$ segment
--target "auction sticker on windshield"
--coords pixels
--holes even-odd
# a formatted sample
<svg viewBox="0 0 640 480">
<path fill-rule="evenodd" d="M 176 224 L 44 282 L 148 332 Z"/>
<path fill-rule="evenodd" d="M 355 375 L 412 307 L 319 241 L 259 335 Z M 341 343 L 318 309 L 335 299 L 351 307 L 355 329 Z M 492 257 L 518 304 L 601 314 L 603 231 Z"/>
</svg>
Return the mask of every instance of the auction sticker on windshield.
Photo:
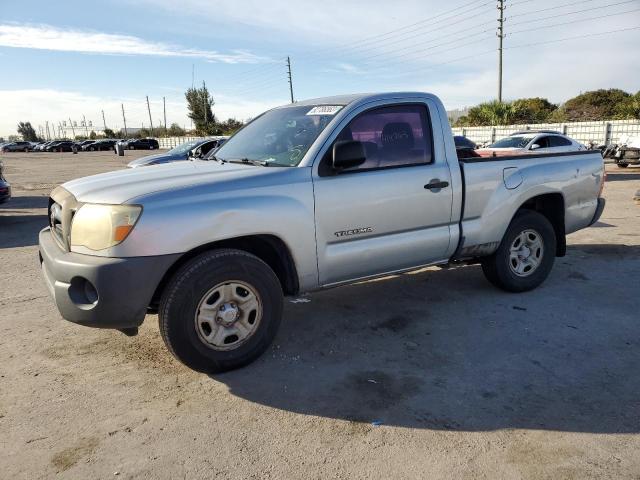
<svg viewBox="0 0 640 480">
<path fill-rule="evenodd" d="M 323 106 L 317 106 L 312 108 L 306 115 L 334 115 L 343 108 L 340 106 L 321 105 Z"/>
</svg>

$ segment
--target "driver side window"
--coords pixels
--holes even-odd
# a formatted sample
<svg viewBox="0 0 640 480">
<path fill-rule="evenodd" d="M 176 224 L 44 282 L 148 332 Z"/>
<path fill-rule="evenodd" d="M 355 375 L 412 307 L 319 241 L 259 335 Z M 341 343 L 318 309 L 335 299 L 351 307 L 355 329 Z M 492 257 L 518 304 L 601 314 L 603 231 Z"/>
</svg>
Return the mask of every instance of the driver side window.
<svg viewBox="0 0 640 480">
<path fill-rule="evenodd" d="M 351 121 L 340 133 L 334 142 L 345 141 L 358 141 L 362 143 L 366 154 L 366 161 L 358 166 L 342 170 L 343 173 L 376 169 L 417 165 L 431 163 L 433 158 L 431 129 L 426 105 L 408 104 L 373 109 L 361 114 Z M 321 166 L 321 175 L 331 174 L 333 145 L 324 156 Z"/>
<path fill-rule="evenodd" d="M 549 146 L 549 137 L 547 136 L 544 136 L 540 137 L 534 141 L 534 144 L 538 144 L 540 149 L 548 148 Z"/>
</svg>

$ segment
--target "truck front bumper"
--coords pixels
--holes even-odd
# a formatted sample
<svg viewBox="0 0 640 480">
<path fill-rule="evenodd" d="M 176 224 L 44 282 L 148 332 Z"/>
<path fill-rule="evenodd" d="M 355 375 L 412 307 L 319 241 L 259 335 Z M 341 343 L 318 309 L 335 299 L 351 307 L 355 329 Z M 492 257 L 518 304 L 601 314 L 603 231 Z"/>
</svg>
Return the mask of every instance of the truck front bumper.
<svg viewBox="0 0 640 480">
<path fill-rule="evenodd" d="M 121 258 L 109 258 L 79 254 L 62 250 L 52 237 L 49 228 L 44 228 L 39 235 L 39 257 L 46 284 L 63 318 L 75 323 L 92 327 L 122 329 L 136 327 L 142 324 L 153 295 L 162 278 L 174 262 L 179 258 L 180 254 L 157 256 Z"/>
</svg>

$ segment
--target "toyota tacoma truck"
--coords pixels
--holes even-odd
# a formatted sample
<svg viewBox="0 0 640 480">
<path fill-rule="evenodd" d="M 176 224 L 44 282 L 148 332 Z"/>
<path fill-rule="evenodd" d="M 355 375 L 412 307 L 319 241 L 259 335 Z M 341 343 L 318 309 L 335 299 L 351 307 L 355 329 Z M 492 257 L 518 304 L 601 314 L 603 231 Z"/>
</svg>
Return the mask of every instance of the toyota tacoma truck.
<svg viewBox="0 0 640 480">
<path fill-rule="evenodd" d="M 284 297 L 433 265 L 479 263 L 490 283 L 509 292 L 523 292 L 539 286 L 551 272 L 555 258 L 566 254 L 566 235 L 596 223 L 605 205 L 601 195 L 604 179 L 603 159 L 597 150 L 548 154 L 535 152 L 510 156 L 458 158 L 446 111 L 437 96 L 424 93 L 387 93 L 330 97 L 294 103 L 267 111 L 246 125 L 206 160 L 110 172 L 68 182 L 52 191 L 48 208 L 50 225 L 39 233 L 39 255 L 44 278 L 63 318 L 85 326 L 117 329 L 133 336 L 149 312 L 158 312 L 160 333 L 172 354 L 192 369 L 213 374 L 246 365 L 265 351 L 276 335 L 282 317 Z"/>
</svg>

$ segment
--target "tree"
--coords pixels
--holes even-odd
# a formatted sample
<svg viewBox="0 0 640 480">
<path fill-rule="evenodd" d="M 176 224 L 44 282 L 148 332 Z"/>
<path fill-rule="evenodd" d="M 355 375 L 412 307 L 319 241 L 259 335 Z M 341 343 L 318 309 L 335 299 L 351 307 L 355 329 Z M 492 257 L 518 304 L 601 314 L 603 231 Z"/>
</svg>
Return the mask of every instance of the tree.
<svg viewBox="0 0 640 480">
<path fill-rule="evenodd" d="M 634 95 L 628 97 L 622 101 L 616 106 L 615 111 L 615 118 L 620 119 L 640 119 L 640 91 Z"/>
<path fill-rule="evenodd" d="M 593 121 L 610 119 L 615 117 L 617 108 L 632 96 L 628 93 L 619 89 L 601 89 L 583 93 L 567 101 L 562 108 L 568 121 Z"/>
<path fill-rule="evenodd" d="M 89 139 L 94 140 L 98 137 L 97 136 L 95 132 L 95 131 L 91 130 L 93 131 L 90 132 Z"/>
<path fill-rule="evenodd" d="M 105 138 L 115 138 L 116 136 L 115 132 L 111 129 L 107 128 L 106 127 L 103 131 Z"/>
<path fill-rule="evenodd" d="M 22 136 L 25 141 L 37 141 L 38 137 L 35 131 L 30 122 L 19 122 L 17 129 L 18 133 Z"/>
<path fill-rule="evenodd" d="M 469 109 L 467 115 L 459 118 L 456 126 L 477 126 L 500 125 L 506 125 L 514 123 L 521 111 L 521 107 L 513 103 L 494 101 L 483 103 Z"/>
<path fill-rule="evenodd" d="M 186 132 L 185 131 L 184 129 L 180 127 L 178 123 L 172 123 L 168 129 L 167 130 L 167 134 L 170 136 L 184 136 Z"/>
<path fill-rule="evenodd" d="M 558 109 L 558 105 L 550 103 L 546 98 L 535 97 L 533 98 L 528 98 L 518 99 L 512 102 L 517 113 L 514 123 L 519 124 L 541 123 L 548 122 L 552 113 Z"/>
<path fill-rule="evenodd" d="M 233 118 L 231 118 L 219 124 L 219 129 L 222 135 L 231 135 L 234 133 L 244 125 L 243 122 L 237 120 Z"/>
<path fill-rule="evenodd" d="M 212 111 L 212 106 L 214 105 L 214 101 L 205 85 L 200 88 L 190 88 L 186 91 L 185 95 L 189 112 L 188 116 L 194 123 L 196 130 L 199 134 L 211 135 L 216 133 L 217 121 Z"/>
</svg>

